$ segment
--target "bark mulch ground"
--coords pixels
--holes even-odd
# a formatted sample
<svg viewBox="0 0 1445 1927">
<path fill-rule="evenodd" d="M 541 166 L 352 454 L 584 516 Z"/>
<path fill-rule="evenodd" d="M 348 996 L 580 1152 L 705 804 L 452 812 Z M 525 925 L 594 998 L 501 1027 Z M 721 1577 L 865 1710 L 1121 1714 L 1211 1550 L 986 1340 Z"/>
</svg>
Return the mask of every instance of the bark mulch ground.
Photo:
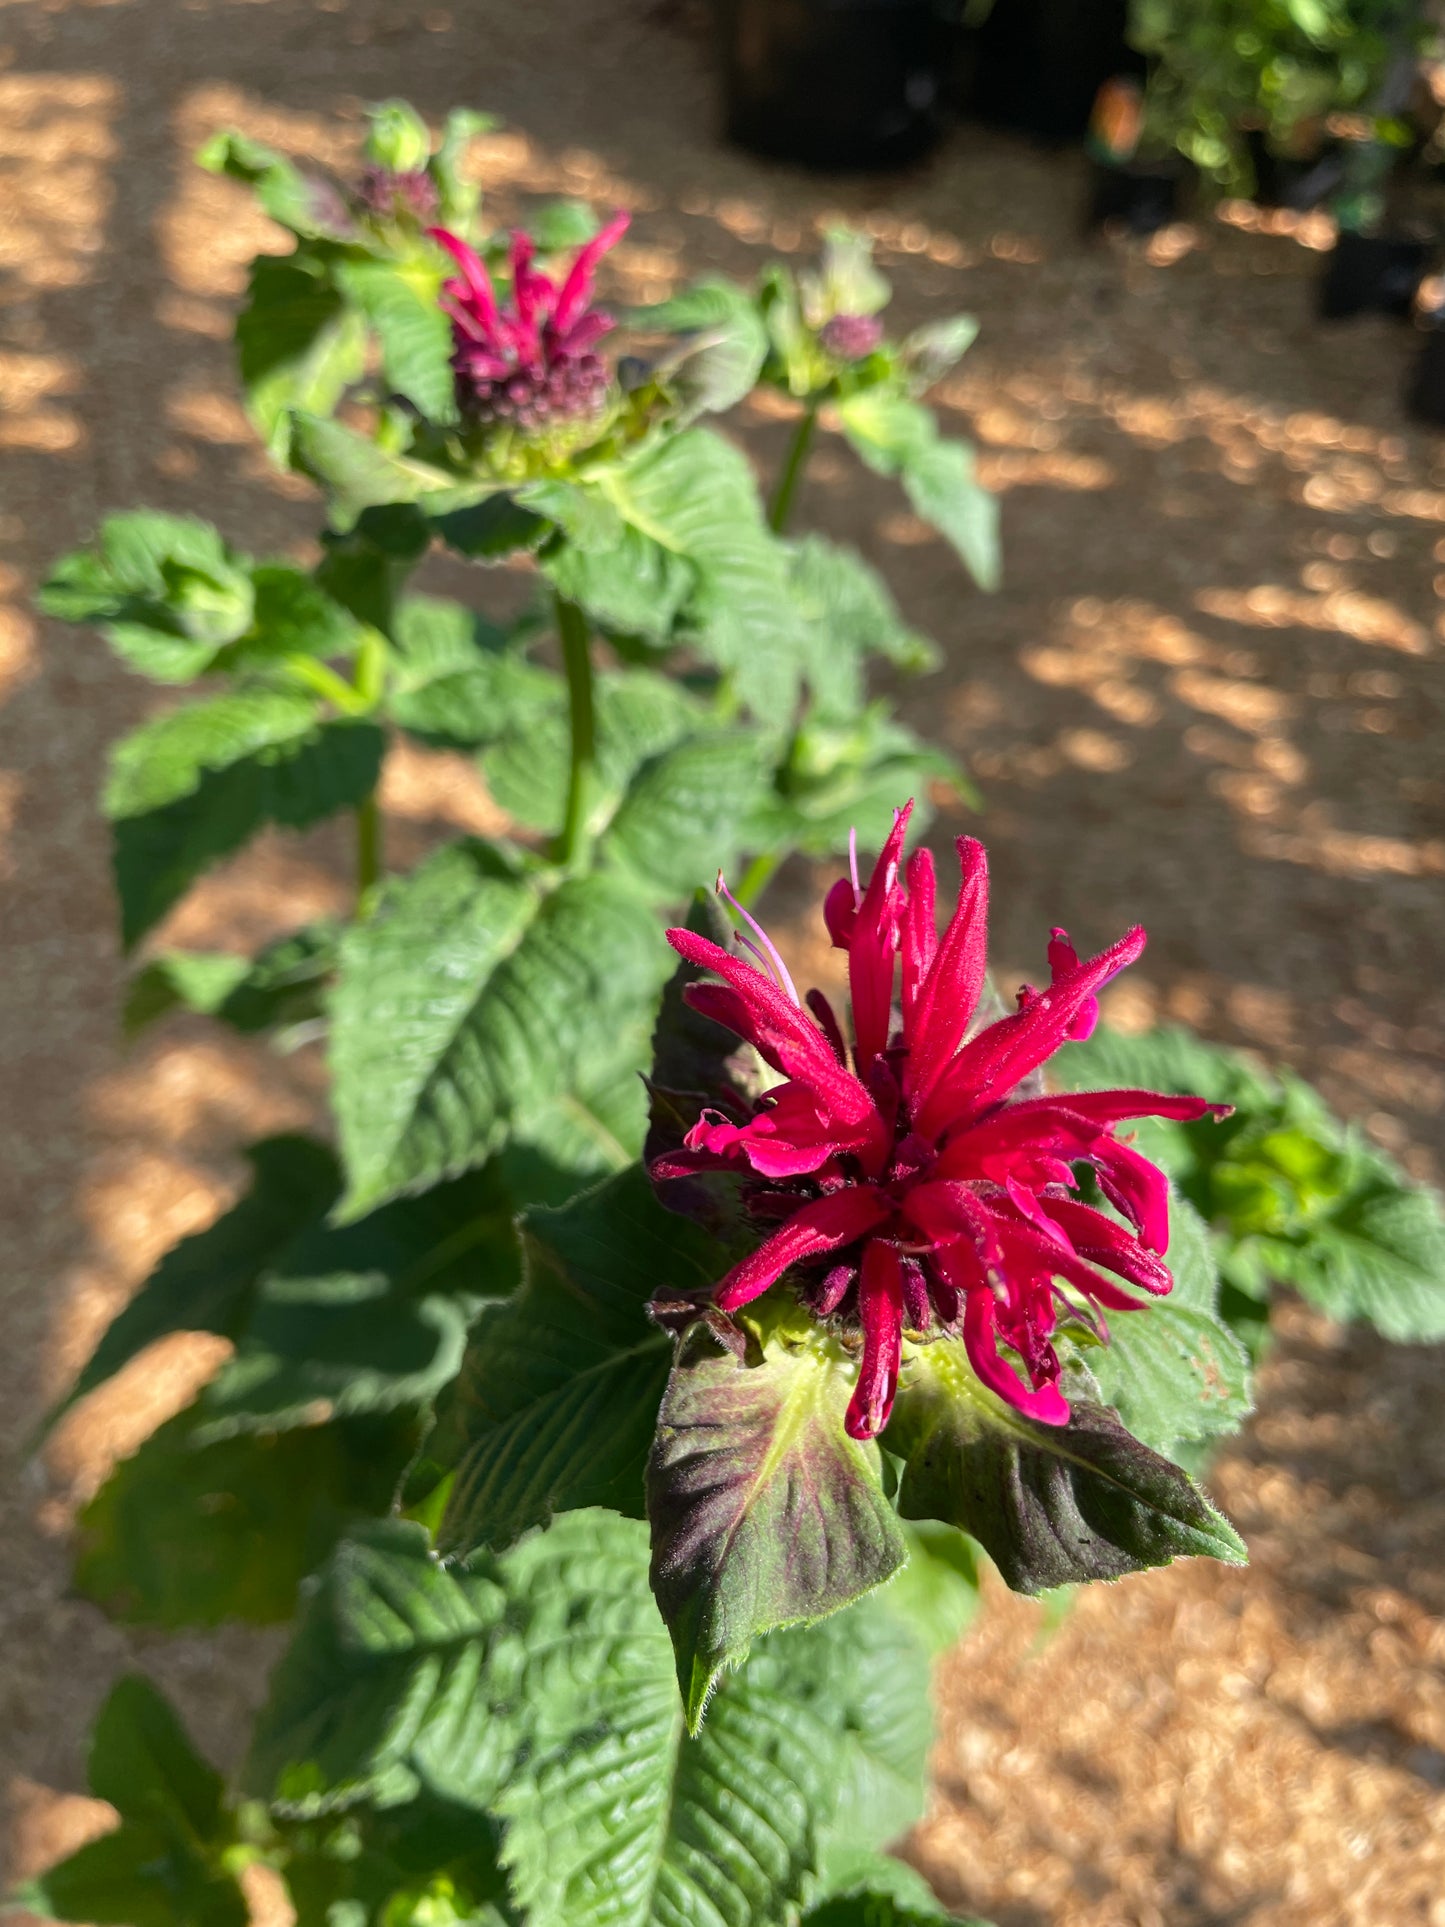
<svg viewBox="0 0 1445 1927">
<path fill-rule="evenodd" d="M 1317 239 L 1211 219 L 1129 252 L 1081 239 L 1082 163 L 963 129 L 916 175 L 839 183 L 757 164 L 718 145 L 702 9 L 565 0 L 428 9 L 386 0 L 10 0 L 0 20 L 0 885 L 4 892 L 0 1183 L 5 1226 L 0 1704 L 14 1869 L 29 1870 L 106 1821 L 82 1797 L 84 1731 L 109 1680 L 134 1663 L 162 1678 L 217 1758 L 233 1760 L 277 1637 L 234 1628 L 179 1639 L 116 1627 L 65 1591 L 75 1503 L 214 1367 L 214 1344 L 178 1341 L 76 1416 L 39 1467 L 23 1458 L 29 1428 L 159 1253 L 236 1194 L 242 1142 L 316 1116 L 318 1071 L 176 1022 L 127 1053 L 117 1039 L 122 978 L 94 793 L 107 743 L 158 701 L 87 636 L 36 623 L 28 598 L 48 559 L 89 534 L 104 509 L 145 503 L 206 513 L 251 552 L 304 544 L 315 525 L 309 491 L 270 472 L 236 403 L 228 336 L 248 257 L 268 236 L 240 193 L 189 166 L 198 140 L 225 122 L 337 166 L 355 151 L 360 102 L 404 91 L 435 116 L 462 101 L 504 117 L 479 154 L 503 211 L 559 190 L 638 211 L 615 278 L 635 298 L 707 267 L 748 275 L 772 252 L 797 254 L 829 213 L 872 229 L 904 322 L 964 307 L 981 319 L 981 340 L 937 399 L 1003 497 L 1007 586 L 984 599 L 893 494 L 824 441 L 802 519 L 861 543 L 948 657 L 942 674 L 903 693 L 909 717 L 968 758 L 986 796 L 1005 982 L 1037 972 L 1050 922 L 1093 947 L 1139 918 L 1153 943 L 1113 1006 L 1121 1022 L 1168 1016 L 1293 1062 L 1423 1175 L 1445 1146 L 1445 1002 L 1435 968 L 1445 930 L 1445 784 L 1438 753 L 1445 688 L 1445 450 L 1403 424 L 1396 403 L 1410 332 L 1373 320 L 1326 332 L 1310 318 Z M 999 1593 L 942 1670 L 933 1807 L 908 1849 L 949 1901 L 1012 1927 L 1445 1925 L 1445 1452 L 1437 1350 L 1401 1351 L 1285 1307 L 1254 1422 L 1216 1468 L 1215 1489 L 1252 1543 L 1248 1573 L 1188 1566 L 1089 1593 L 1059 1624 Z M 324 837 L 269 843 L 213 880 L 175 920 L 170 939 L 244 945 L 341 897 L 341 851 Z M 464 764 L 409 756 L 387 771 L 389 836 L 401 862 L 446 824 L 488 825 L 494 813 Z M 763 409 L 738 425 L 762 468 L 776 467 L 788 425 Z M 814 879 L 784 874 L 777 914 L 802 909 Z"/>
</svg>

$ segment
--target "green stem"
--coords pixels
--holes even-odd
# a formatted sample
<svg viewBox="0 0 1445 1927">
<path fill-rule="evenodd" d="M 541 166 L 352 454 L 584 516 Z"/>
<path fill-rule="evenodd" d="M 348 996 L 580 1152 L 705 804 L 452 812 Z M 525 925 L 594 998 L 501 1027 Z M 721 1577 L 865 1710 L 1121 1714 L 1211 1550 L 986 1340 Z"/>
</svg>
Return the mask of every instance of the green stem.
<svg viewBox="0 0 1445 1927">
<path fill-rule="evenodd" d="M 368 916 L 381 880 L 382 868 L 382 825 L 378 794 L 375 790 L 355 809 L 356 849 L 356 892 L 358 921 Z"/>
<path fill-rule="evenodd" d="M 769 514 L 769 523 L 774 532 L 780 534 L 785 530 L 810 452 L 818 415 L 818 402 L 810 400 L 795 432 Z"/>
<path fill-rule="evenodd" d="M 587 622 L 581 608 L 559 595 L 556 599 L 556 613 L 568 690 L 571 752 L 565 819 L 554 853 L 564 866 L 574 866 L 583 854 L 596 754 L 596 734 L 593 676 Z"/>
<path fill-rule="evenodd" d="M 734 893 L 739 903 L 748 908 L 752 907 L 769 883 L 782 861 L 782 854 L 763 853 L 754 856 L 748 864 Z"/>
</svg>

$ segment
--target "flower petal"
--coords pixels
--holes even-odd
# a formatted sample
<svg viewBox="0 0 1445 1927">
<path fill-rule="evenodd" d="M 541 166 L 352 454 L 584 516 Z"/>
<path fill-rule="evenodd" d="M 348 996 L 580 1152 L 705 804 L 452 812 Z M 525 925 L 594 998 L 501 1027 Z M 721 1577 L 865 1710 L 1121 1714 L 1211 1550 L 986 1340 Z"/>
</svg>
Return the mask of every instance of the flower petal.
<svg viewBox="0 0 1445 1927">
<path fill-rule="evenodd" d="M 962 836 L 956 842 L 962 876 L 956 907 L 912 1004 L 907 1031 L 909 1052 L 905 1074 L 906 1089 L 916 1103 L 926 1098 L 955 1056 L 976 1010 L 986 973 L 989 882 L 987 858 L 981 842 Z"/>
<path fill-rule="evenodd" d="M 904 1312 L 902 1278 L 898 1254 L 893 1246 L 876 1237 L 865 1246 L 859 1288 L 859 1312 L 863 1334 L 863 1354 L 855 1386 L 844 1420 L 845 1431 L 855 1440 L 873 1439 L 888 1423 L 896 1394 L 901 1358 L 901 1341 Z"/>
<path fill-rule="evenodd" d="M 898 812 L 892 830 L 876 862 L 855 917 L 848 949 L 856 1067 L 865 1079 L 872 1061 L 886 1050 L 890 1033 L 895 967 L 899 948 L 902 899 L 898 884 L 901 852 L 913 806 L 911 801 Z"/>
<path fill-rule="evenodd" d="M 725 1276 L 715 1294 L 715 1302 L 722 1310 L 735 1311 L 765 1291 L 795 1262 L 848 1245 L 888 1219 L 892 1207 L 877 1191 L 861 1186 L 842 1190 L 810 1203 Z"/>
<path fill-rule="evenodd" d="M 1147 941 L 1143 929 L 1137 926 L 1107 950 L 1060 979 L 1024 1009 L 989 1026 L 964 1045 L 932 1089 L 915 1123 L 922 1134 L 938 1138 L 947 1129 L 972 1121 L 986 1109 L 1003 1101 L 1020 1081 L 1050 1057 L 1067 1038 L 1068 1028 L 1086 998 L 1140 955 Z"/>
<path fill-rule="evenodd" d="M 568 333 L 588 304 L 597 267 L 601 257 L 617 243 L 630 225 L 630 214 L 620 211 L 580 249 L 558 294 L 552 318 L 552 330 L 559 335 Z"/>
<path fill-rule="evenodd" d="M 905 1032 L 911 1031 L 918 996 L 938 949 L 938 934 L 936 924 L 936 875 L 931 851 L 923 846 L 910 858 L 906 873 L 906 899 L 902 922 L 902 1003 Z"/>
<path fill-rule="evenodd" d="M 1098 1140 L 1090 1156 L 1102 1190 L 1112 1203 L 1136 1226 L 1143 1245 L 1160 1254 L 1169 1248 L 1169 1184 L 1163 1172 L 1137 1150 L 1108 1136 Z"/>
<path fill-rule="evenodd" d="M 1070 1408 L 1055 1384 L 1049 1383 L 1038 1389 L 1027 1388 L 998 1353 L 997 1303 L 989 1290 L 981 1289 L 968 1292 L 964 1312 L 964 1343 L 970 1363 L 980 1380 L 1007 1404 L 1027 1416 L 1047 1425 L 1065 1425 L 1070 1417 Z"/>
</svg>

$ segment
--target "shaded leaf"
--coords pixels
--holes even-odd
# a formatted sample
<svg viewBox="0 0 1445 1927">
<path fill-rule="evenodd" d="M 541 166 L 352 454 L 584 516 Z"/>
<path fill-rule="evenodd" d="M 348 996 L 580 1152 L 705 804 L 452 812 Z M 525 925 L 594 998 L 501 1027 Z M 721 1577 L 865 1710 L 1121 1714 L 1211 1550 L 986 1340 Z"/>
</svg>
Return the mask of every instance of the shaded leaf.
<svg viewBox="0 0 1445 1927">
<path fill-rule="evenodd" d="M 259 255 L 252 261 L 247 298 L 235 325 L 240 377 L 246 390 L 248 411 L 273 455 L 282 462 L 290 457 L 292 409 L 312 416 L 327 416 L 365 371 L 366 331 L 361 315 L 348 306 L 332 278 L 328 262 L 307 251 L 284 256 Z"/>
<path fill-rule="evenodd" d="M 429 547 L 432 534 L 426 519 L 415 505 L 399 503 L 365 509 L 346 532 L 329 529 L 322 531 L 323 557 L 315 576 L 327 593 L 362 622 L 390 637 L 395 636 L 398 601 L 404 584 Z"/>
<path fill-rule="evenodd" d="M 223 1806 L 221 1777 L 196 1754 L 169 1704 L 144 1676 L 130 1674 L 117 1681 L 97 1719 L 90 1745 L 89 1782 L 92 1793 L 117 1808 L 121 1824 L 25 1885 L 13 1897 L 17 1903 L 47 1918 L 133 1927 L 245 1927 L 249 1912 L 234 1875 L 221 1860 L 235 1834 Z"/>
<path fill-rule="evenodd" d="M 120 1621 L 165 1627 L 208 1626 L 236 1619 L 262 1624 L 283 1622 L 294 1612 L 298 1585 L 325 1557 L 349 1524 L 385 1509 L 414 1443 L 408 1429 L 357 1421 L 195 1444 L 203 1407 L 194 1405 L 158 1429 L 134 1455 L 121 1461 L 80 1515 L 75 1581 L 78 1590 Z"/>
<path fill-rule="evenodd" d="M 291 466 L 327 489 L 338 524 L 349 528 L 366 509 L 427 502 L 429 507 L 443 512 L 475 500 L 494 490 L 488 484 L 466 481 L 416 457 L 391 452 L 360 433 L 297 402 L 290 416 L 289 458 Z"/>
<path fill-rule="evenodd" d="M 142 725 L 115 748 L 103 805 L 114 823 L 114 866 L 121 903 L 123 940 L 129 947 L 150 929 L 207 868 L 240 848 L 267 823 L 300 829 L 369 797 L 379 777 L 383 737 L 374 723 L 348 718 L 324 720 L 314 699 L 283 691 L 250 688 L 198 702 Z"/>
<path fill-rule="evenodd" d="M 652 896 L 675 901 L 736 861 L 748 812 L 764 786 L 765 766 L 761 743 L 751 734 L 738 728 L 693 736 L 641 764 L 598 846 L 602 861 L 622 868 Z"/>
<path fill-rule="evenodd" d="M 1031 1593 L 1086 1579 L 1113 1578 L 1186 1556 L 1211 1556 L 1236 1565 L 1245 1561 L 1244 1544 L 1180 1469 L 1129 1435 L 1114 1413 L 1071 1390 L 1072 1418 L 1065 1427 L 1049 1427 L 1026 1418 L 988 1392 L 974 1376 L 960 1342 L 944 1339 L 915 1351 L 884 1439 L 885 1449 L 906 1461 L 898 1496 L 899 1511 L 907 1519 L 933 1519 L 958 1526 L 980 1542 L 1013 1590 Z"/>
<path fill-rule="evenodd" d="M 426 742 L 451 747 L 479 747 L 535 726 L 537 719 L 554 711 L 566 698 L 559 677 L 526 661 L 519 652 L 507 648 L 507 635 L 455 602 L 410 595 L 399 607 L 393 632 L 399 653 L 388 682 L 387 707 L 394 721 Z"/>
<path fill-rule="evenodd" d="M 740 402 L 756 385 L 768 348 L 767 330 L 755 301 L 734 282 L 712 279 L 695 284 L 664 303 L 628 311 L 624 317 L 626 324 L 649 333 L 665 333 L 681 338 L 660 358 L 660 371 L 670 391 L 682 400 L 684 421 L 702 412 L 723 412 Z"/>
<path fill-rule="evenodd" d="M 148 1024 L 178 1008 L 209 1015 L 245 1034 L 316 1022 L 322 1017 L 322 991 L 335 963 L 340 925 L 327 921 L 311 924 L 267 946 L 254 959 L 231 954 L 169 950 L 158 953 L 130 981 L 122 1021 L 127 1036 L 134 1036 Z"/>
<path fill-rule="evenodd" d="M 448 1452 L 458 1470 L 438 1539 L 447 1551 L 503 1547 L 558 1512 L 602 1504 L 641 1517 L 644 1469 L 671 1360 L 671 1340 L 646 1318 L 646 1302 L 659 1291 L 707 1288 L 718 1275 L 718 1250 L 711 1240 L 662 1209 L 642 1168 L 635 1166 L 557 1210 L 531 1210 L 521 1222 L 526 1283 L 514 1302 L 483 1313 L 474 1330 L 451 1410 Z"/>
<path fill-rule="evenodd" d="M 441 424 L 457 418 L 451 364 L 451 322 L 439 304 L 443 274 L 440 259 L 418 254 L 405 259 L 359 259 L 337 264 L 337 279 L 344 294 L 359 307 L 379 339 L 384 379 L 391 389 L 411 402 L 425 418 Z"/>
</svg>

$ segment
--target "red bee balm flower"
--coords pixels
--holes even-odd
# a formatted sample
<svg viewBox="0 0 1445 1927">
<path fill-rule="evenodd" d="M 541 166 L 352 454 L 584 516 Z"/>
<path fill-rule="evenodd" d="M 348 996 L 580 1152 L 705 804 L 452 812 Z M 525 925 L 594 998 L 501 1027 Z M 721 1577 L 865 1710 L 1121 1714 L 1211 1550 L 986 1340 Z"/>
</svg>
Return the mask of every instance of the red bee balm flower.
<svg viewBox="0 0 1445 1927">
<path fill-rule="evenodd" d="M 462 273 L 444 284 L 441 303 L 453 322 L 453 357 L 459 403 L 468 415 L 483 422 L 512 421 L 525 430 L 596 414 L 604 404 L 608 383 L 606 367 L 593 351 L 598 340 L 614 326 L 611 316 L 589 306 L 598 261 L 623 235 L 631 217 L 620 212 L 580 249 L 561 286 L 531 266 L 536 245 L 525 233 L 514 232 L 511 248 L 512 289 L 509 309 L 500 304 L 485 265 L 468 245 L 446 229 L 434 227 L 427 232 L 454 257 Z"/>
<path fill-rule="evenodd" d="M 1052 1339 L 1060 1314 L 1091 1319 L 1107 1338 L 1102 1312 L 1143 1307 L 1105 1272 L 1154 1295 L 1170 1291 L 1166 1178 L 1114 1130 L 1121 1121 L 1150 1115 L 1188 1121 L 1229 1107 L 1139 1090 L 1019 1096 L 1018 1089 L 1067 1039 L 1087 1036 L 1097 1017 L 1097 992 L 1145 948 L 1139 927 L 1083 964 L 1060 929 L 1051 933 L 1049 988 L 1020 990 L 1017 1011 L 969 1034 L 985 985 L 988 877 L 984 848 L 972 838 L 957 839 L 962 878 L 957 907 L 941 938 L 936 934 L 934 861 L 924 848 L 899 872 L 911 804 L 901 812 L 865 889 L 853 870 L 828 893 L 823 912 L 834 945 L 848 952 L 854 1038 L 851 1058 L 830 1003 L 815 989 L 802 1004 L 779 954 L 750 917 L 752 963 L 683 928 L 667 934 L 683 958 L 723 981 L 688 986 L 687 1002 L 748 1041 L 785 1080 L 765 1093 L 745 1123 L 706 1111 L 678 1151 L 652 1165 L 659 1180 L 706 1170 L 746 1169 L 749 1215 L 775 1230 L 718 1284 L 715 1303 L 732 1313 L 796 1268 L 801 1298 L 820 1320 L 838 1316 L 862 1326 L 862 1362 L 845 1423 L 851 1437 L 870 1439 L 886 1426 L 895 1399 L 904 1332 L 960 1334 L 977 1377 L 1014 1408 L 1049 1425 L 1069 1420 Z M 1081 1201 L 1073 1166 L 1084 1162 L 1133 1230 Z M 1008 1345 L 1023 1374 L 999 1352 Z M 901 1022 L 893 1001 L 900 976 Z"/>
</svg>

